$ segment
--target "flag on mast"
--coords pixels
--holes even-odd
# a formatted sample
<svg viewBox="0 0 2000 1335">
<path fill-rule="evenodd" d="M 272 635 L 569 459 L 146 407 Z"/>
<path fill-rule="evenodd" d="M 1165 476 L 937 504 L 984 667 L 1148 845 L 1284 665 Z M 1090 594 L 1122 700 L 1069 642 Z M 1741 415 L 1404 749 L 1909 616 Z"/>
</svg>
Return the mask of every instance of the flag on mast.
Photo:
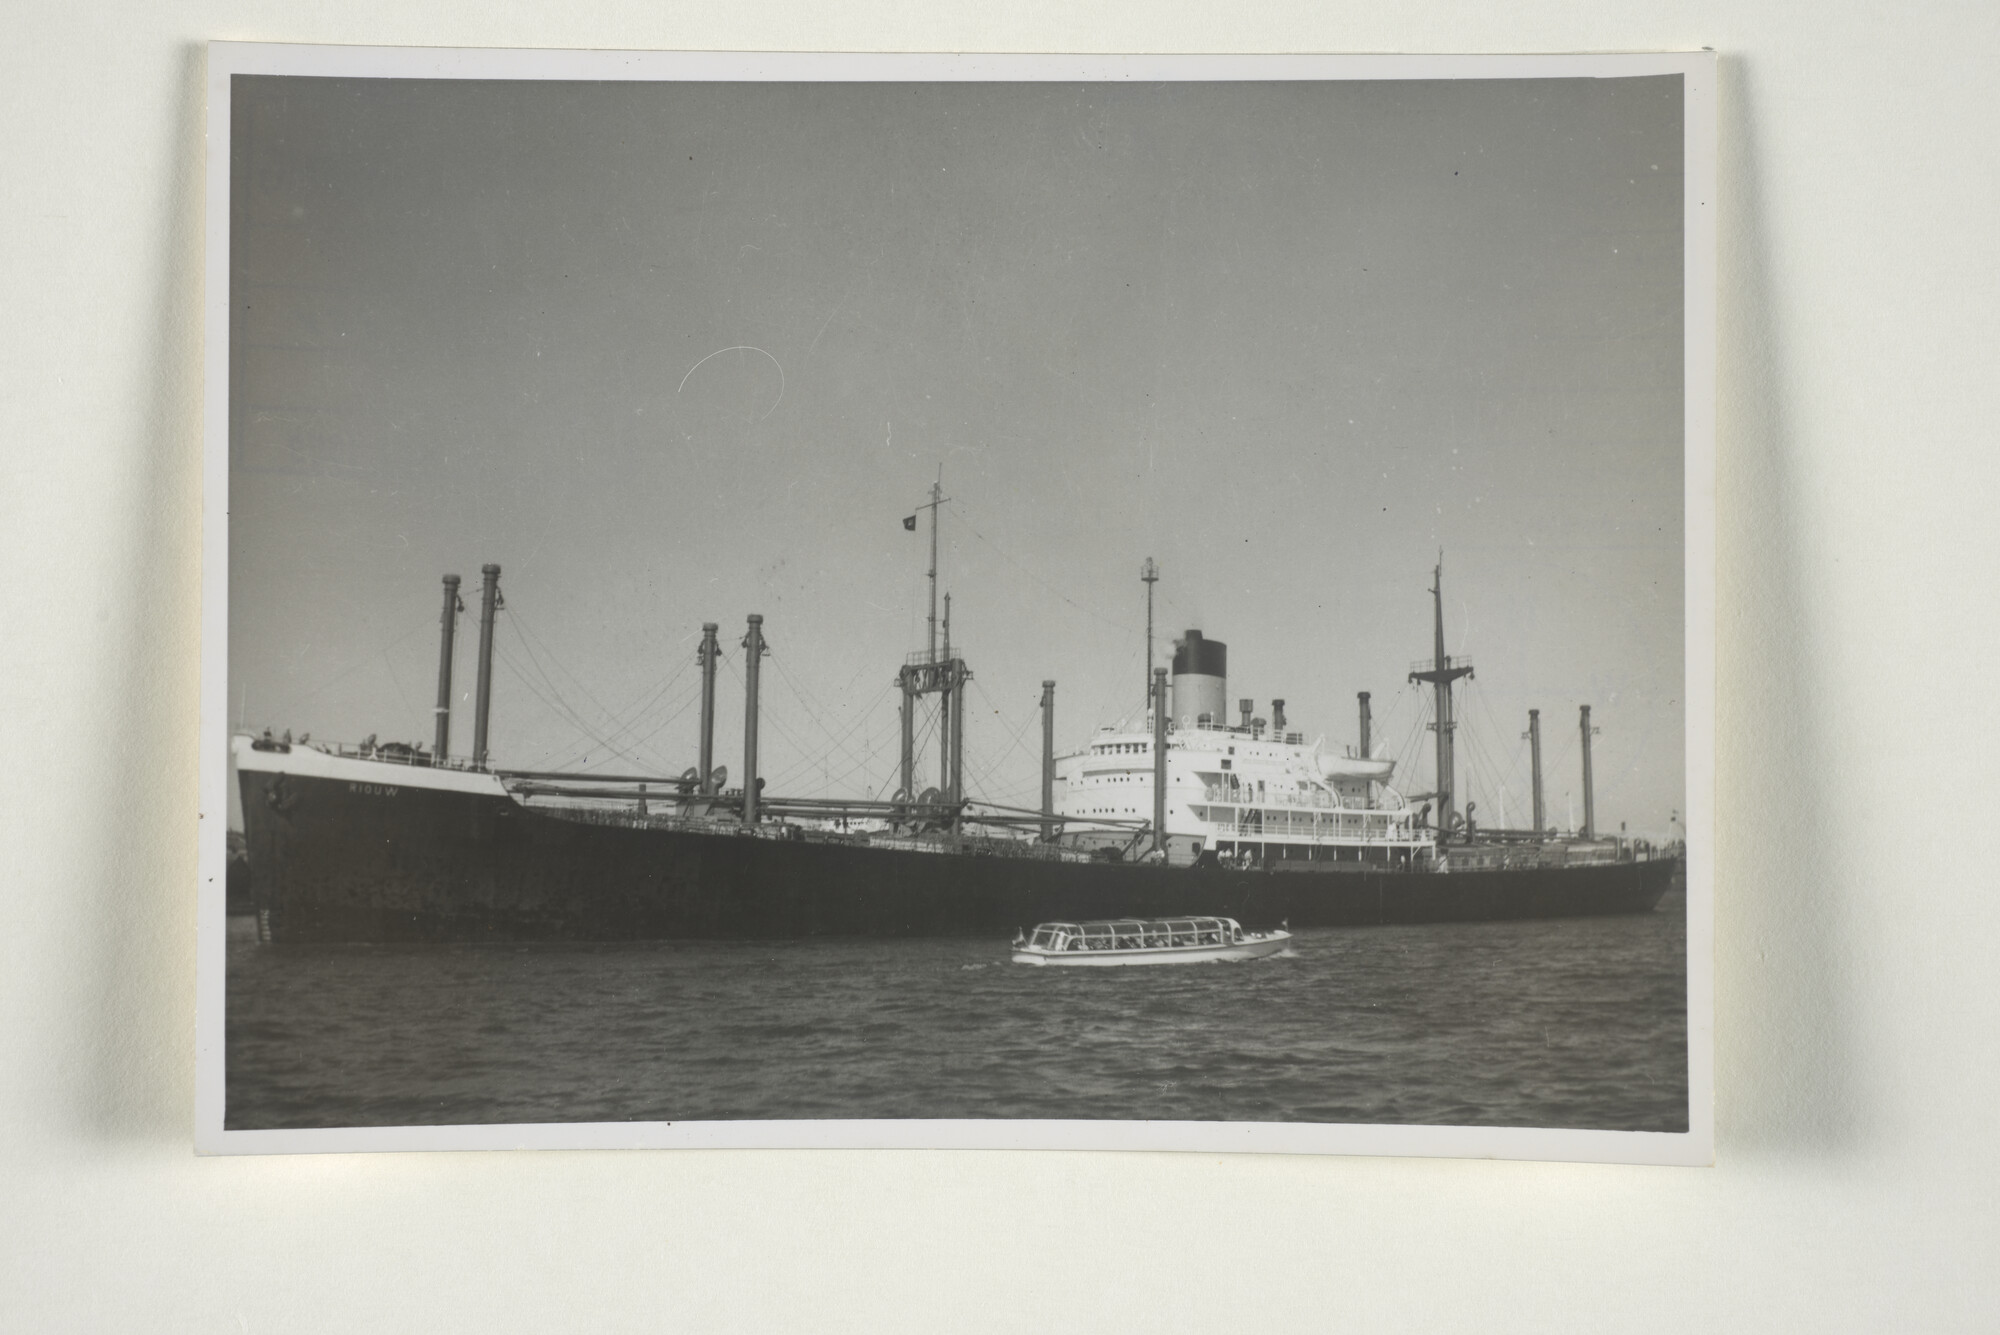
<svg viewBox="0 0 2000 1335">
<path fill-rule="evenodd" d="M 905 530 L 912 531 L 916 530 L 917 520 L 917 516 L 913 514 L 903 519 L 902 524 Z"/>
</svg>

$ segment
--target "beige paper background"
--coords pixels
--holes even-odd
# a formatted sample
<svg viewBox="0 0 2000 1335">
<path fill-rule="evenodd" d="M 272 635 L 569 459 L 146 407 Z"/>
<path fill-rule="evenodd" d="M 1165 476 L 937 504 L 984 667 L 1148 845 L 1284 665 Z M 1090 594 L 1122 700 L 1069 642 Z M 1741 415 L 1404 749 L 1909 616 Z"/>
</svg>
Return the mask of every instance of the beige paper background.
<svg viewBox="0 0 2000 1335">
<path fill-rule="evenodd" d="M 2000 294 L 1993 239 L 2000 203 L 2000 103 L 1991 73 L 2000 17 L 1983 3 L 1905 9 L 1775 3 L 1158 5 L 784 3 L 751 8 L 463 3 L 329 7 L 167 1 L 16 13 L 7 54 L 5 156 L 0 633 L 7 767 L 0 779 L 0 1143 L 0 1325 L 18 1329 L 309 1330 L 778 1329 L 1979 1330 L 2000 1322 L 1995 943 L 2000 927 L 1982 820 L 2000 793 L 1985 652 L 1993 643 Z M 699 48 L 1080 50 L 1517 50 L 1718 47 L 1723 60 L 1717 1161 L 1714 1169 L 1180 1155 L 831 1152 L 550 1153 L 195 1159 L 191 1151 L 200 390 L 202 41 L 211 39 Z"/>
</svg>

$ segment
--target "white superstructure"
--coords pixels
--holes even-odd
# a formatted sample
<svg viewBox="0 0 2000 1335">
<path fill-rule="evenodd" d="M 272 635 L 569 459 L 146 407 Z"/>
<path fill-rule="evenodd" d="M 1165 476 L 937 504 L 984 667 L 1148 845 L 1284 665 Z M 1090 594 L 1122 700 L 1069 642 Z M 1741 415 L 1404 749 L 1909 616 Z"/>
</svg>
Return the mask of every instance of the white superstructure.
<svg viewBox="0 0 2000 1335">
<path fill-rule="evenodd" d="M 1273 701 L 1274 726 L 1250 717 L 1247 699 L 1240 724 L 1230 725 L 1213 706 L 1222 698 L 1222 645 L 1190 631 L 1175 658 L 1174 706 L 1166 727 L 1166 828 L 1168 861 L 1185 864 L 1210 857 L 1264 865 L 1337 863 L 1407 866 L 1428 864 L 1436 850 L 1427 808 L 1413 808 L 1390 784 L 1394 761 L 1330 749 L 1285 729 L 1281 701 Z M 1065 820 L 1065 843 L 1126 845 L 1154 815 L 1154 735 L 1149 725 L 1142 732 L 1103 728 L 1084 748 L 1056 760 L 1062 787 L 1055 809 Z"/>
</svg>

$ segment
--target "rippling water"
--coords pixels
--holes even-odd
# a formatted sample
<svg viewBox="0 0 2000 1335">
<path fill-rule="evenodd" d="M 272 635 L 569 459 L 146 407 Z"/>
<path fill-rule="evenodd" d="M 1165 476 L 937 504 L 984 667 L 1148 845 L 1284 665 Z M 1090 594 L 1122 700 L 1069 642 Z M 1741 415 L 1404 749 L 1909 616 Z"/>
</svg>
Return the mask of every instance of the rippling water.
<svg viewBox="0 0 2000 1335">
<path fill-rule="evenodd" d="M 581 946 L 285 947 L 258 945 L 250 922 L 232 919 L 228 948 L 227 1125 L 234 1129 L 472 1123 L 789 1118 L 1105 1118 L 1512 1125 L 1666 1131 L 1687 1129 L 1683 899 L 1676 893 L 1650 916 L 1302 931 L 1289 955 L 1254 963 L 1118 969 L 1030 968 L 1008 964 L 1005 941 L 686 943 Z"/>
</svg>

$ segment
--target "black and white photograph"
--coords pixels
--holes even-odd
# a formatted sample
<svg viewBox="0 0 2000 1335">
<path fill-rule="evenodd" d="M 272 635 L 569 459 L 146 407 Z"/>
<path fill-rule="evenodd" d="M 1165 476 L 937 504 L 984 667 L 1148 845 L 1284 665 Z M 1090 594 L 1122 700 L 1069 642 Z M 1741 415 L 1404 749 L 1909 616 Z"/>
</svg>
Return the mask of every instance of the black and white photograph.
<svg viewBox="0 0 2000 1335">
<path fill-rule="evenodd" d="M 2000 697 L 1975 686 L 2000 626 L 2000 449 L 2000 103 L 1993 4 L 1803 6 L 1783 0 L 1099 4 L 766 0 L 740 5 L 85 0 L 15 14 L 7 151 L 2 767 L 0 1331 L 1085 1333 L 1446 1335 L 1987 1332 L 1999 1327 L 1999 906 L 1982 836 L 2000 799 Z"/>
<path fill-rule="evenodd" d="M 556 59 L 217 46 L 211 65 L 204 775 L 227 818 L 203 831 L 222 888 L 203 901 L 199 1144 L 208 1151 L 687 1144 L 994 1145 L 1426 1153 L 1704 1163 L 1710 1158 L 1713 775 L 1713 58 L 1703 56 L 1424 60 Z"/>
</svg>

